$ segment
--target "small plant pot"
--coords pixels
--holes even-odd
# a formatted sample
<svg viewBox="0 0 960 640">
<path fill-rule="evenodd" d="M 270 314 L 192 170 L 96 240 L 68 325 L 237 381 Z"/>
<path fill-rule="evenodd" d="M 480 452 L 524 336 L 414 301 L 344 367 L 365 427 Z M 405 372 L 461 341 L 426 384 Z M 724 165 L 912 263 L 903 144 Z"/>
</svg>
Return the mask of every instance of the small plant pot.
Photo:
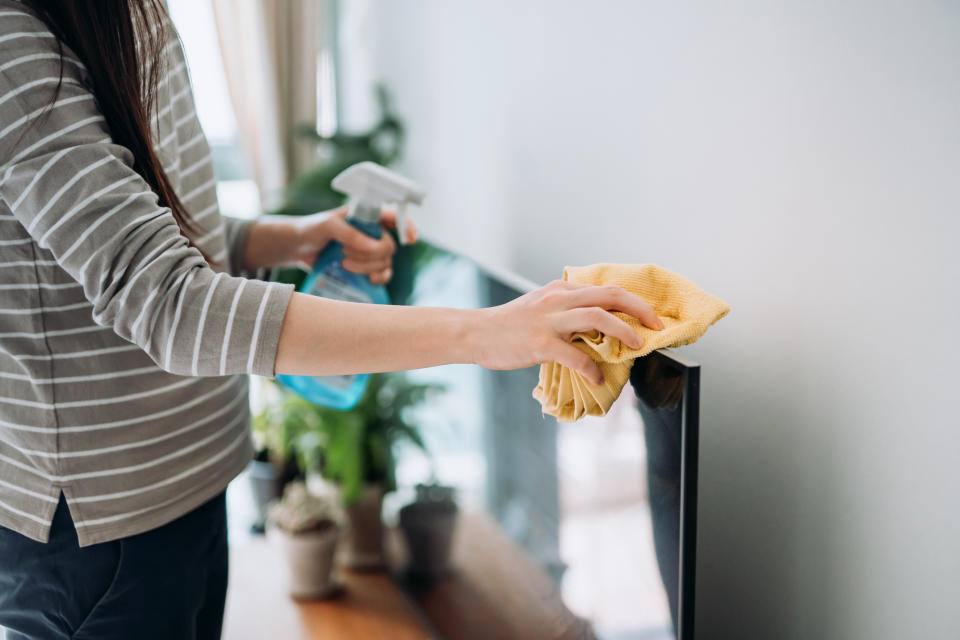
<svg viewBox="0 0 960 640">
<path fill-rule="evenodd" d="M 334 525 L 323 530 L 295 534 L 291 534 L 272 526 L 268 530 L 268 537 L 281 548 L 287 562 L 289 575 L 289 595 L 295 599 L 325 599 L 339 594 L 343 588 L 342 580 L 333 570 L 337 543 L 340 537 L 340 529 Z"/>
<path fill-rule="evenodd" d="M 408 547 L 410 559 L 408 571 L 412 576 L 425 579 L 434 579 L 442 576 L 449 571 L 453 538 L 458 510 L 454 502 L 415 502 L 402 508 L 399 513 L 400 526 Z"/>
<path fill-rule="evenodd" d="M 253 532 L 260 534 L 264 532 L 267 510 L 267 506 L 272 500 L 280 498 L 283 492 L 284 478 L 282 472 L 274 465 L 267 461 L 252 460 L 248 465 L 247 472 L 249 478 L 258 520 L 251 525 Z"/>
<path fill-rule="evenodd" d="M 365 570 L 374 570 L 381 569 L 384 563 L 383 544 L 383 528 L 381 513 L 384 491 L 381 485 L 368 485 L 362 490 L 359 501 L 343 508 L 346 518 L 346 529 L 343 542 L 338 553 L 338 564 L 352 569 Z"/>
</svg>

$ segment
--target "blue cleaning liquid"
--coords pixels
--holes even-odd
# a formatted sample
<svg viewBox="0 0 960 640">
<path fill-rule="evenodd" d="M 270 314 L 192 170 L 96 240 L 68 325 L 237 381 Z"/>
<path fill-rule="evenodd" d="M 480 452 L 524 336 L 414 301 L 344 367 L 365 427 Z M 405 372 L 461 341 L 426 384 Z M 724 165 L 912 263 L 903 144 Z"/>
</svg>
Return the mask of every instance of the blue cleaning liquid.
<svg viewBox="0 0 960 640">
<path fill-rule="evenodd" d="M 342 265 L 344 247 L 338 242 L 331 242 L 320 255 L 312 271 L 301 288 L 302 292 L 331 299 L 363 303 L 390 304 L 385 286 L 372 284 L 367 276 L 345 270 Z M 340 410 L 348 410 L 355 407 L 365 392 L 369 381 L 369 373 L 331 376 L 306 376 L 276 375 L 276 381 L 313 403 Z M 347 218 L 349 223 L 373 238 L 380 238 L 382 231 L 379 222 L 366 223 Z"/>
</svg>

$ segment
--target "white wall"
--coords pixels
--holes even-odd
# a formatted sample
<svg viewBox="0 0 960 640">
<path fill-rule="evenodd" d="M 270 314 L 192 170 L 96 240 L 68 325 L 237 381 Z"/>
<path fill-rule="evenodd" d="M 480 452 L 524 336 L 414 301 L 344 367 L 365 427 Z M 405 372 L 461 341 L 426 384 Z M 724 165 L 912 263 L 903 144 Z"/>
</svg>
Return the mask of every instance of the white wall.
<svg viewBox="0 0 960 640">
<path fill-rule="evenodd" d="M 703 638 L 776 639 L 960 638 L 955 614 L 960 593 L 960 420 L 956 410 L 960 260 L 956 254 L 960 207 L 960 5 L 948 2 L 640 2 L 375 0 L 374 68 L 392 89 L 411 133 L 404 170 L 429 187 L 430 198 L 418 217 L 423 228 L 466 252 L 543 282 L 560 275 L 563 265 L 599 261 L 656 262 L 684 274 L 731 303 L 733 313 L 686 353 L 703 363 L 700 595 L 698 625 Z"/>
</svg>

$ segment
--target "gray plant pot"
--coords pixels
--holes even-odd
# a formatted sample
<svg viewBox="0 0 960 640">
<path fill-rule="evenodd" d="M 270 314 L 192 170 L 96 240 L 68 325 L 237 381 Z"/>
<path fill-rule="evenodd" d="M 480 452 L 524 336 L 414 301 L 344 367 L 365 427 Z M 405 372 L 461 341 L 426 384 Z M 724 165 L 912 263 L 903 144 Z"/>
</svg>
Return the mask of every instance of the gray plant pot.
<svg viewBox="0 0 960 640">
<path fill-rule="evenodd" d="M 271 500 L 278 499 L 282 496 L 284 483 L 283 474 L 270 462 L 254 460 L 249 463 L 247 470 L 258 519 L 252 524 L 251 529 L 256 533 L 264 533 L 267 511 L 267 506 Z"/>
<path fill-rule="evenodd" d="M 431 579 L 440 577 L 449 571 L 452 546 L 458 510 L 456 504 L 450 501 L 416 502 L 407 505 L 400 510 L 399 515 L 400 526 L 407 544 L 410 558 L 409 573 L 417 577 Z"/>
</svg>

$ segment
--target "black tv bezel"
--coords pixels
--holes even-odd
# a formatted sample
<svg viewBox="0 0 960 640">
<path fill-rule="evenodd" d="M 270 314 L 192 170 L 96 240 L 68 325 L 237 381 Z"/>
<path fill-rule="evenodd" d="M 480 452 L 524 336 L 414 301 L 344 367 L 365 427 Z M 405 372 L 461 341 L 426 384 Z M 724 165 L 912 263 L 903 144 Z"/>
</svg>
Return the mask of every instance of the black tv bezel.
<svg viewBox="0 0 960 640">
<path fill-rule="evenodd" d="M 698 489 L 700 365 L 681 356 L 669 349 L 661 349 L 651 353 L 649 357 L 664 358 L 683 371 L 684 392 L 682 400 L 681 447 L 680 522 L 679 526 L 680 548 L 678 587 L 678 623 L 677 640 L 695 640 L 695 622 Z"/>
</svg>

